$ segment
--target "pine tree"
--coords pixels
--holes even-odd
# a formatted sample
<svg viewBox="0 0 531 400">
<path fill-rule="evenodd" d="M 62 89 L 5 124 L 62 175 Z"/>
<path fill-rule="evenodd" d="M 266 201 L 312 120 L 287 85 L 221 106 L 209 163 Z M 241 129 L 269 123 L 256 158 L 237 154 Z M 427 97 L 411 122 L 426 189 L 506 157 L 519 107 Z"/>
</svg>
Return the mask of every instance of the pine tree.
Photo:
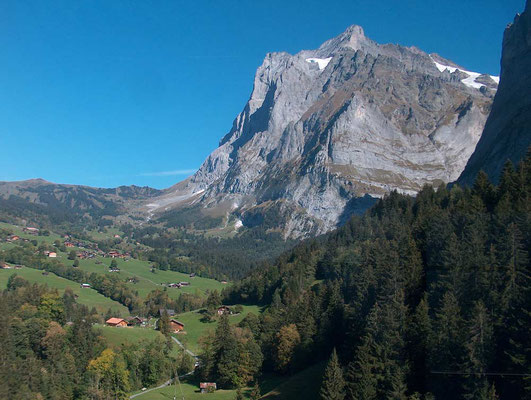
<svg viewBox="0 0 531 400">
<path fill-rule="evenodd" d="M 168 336 L 171 332 L 170 321 L 169 316 L 166 310 L 164 310 L 158 322 L 158 328 L 161 333 L 166 336 Z"/>
<path fill-rule="evenodd" d="M 358 349 L 355 361 L 349 363 L 347 373 L 347 390 L 348 398 L 354 400 L 375 400 L 377 397 L 377 386 L 378 382 L 377 377 L 373 371 L 376 360 L 370 355 L 370 338 L 366 337 L 365 341 Z"/>
<path fill-rule="evenodd" d="M 430 369 L 436 372 L 440 377 L 435 380 L 434 393 L 436 397 L 460 398 L 461 379 L 453 375 L 448 376 L 445 374 L 450 374 L 456 371 L 460 371 L 464 356 L 463 341 L 463 322 L 461 309 L 456 298 L 452 292 L 447 292 L 443 295 L 441 307 L 436 314 L 433 329 L 433 347 L 430 353 Z"/>
<path fill-rule="evenodd" d="M 222 314 L 215 333 L 215 337 L 213 345 L 214 349 L 214 364 L 215 372 L 214 374 L 221 385 L 228 387 L 238 386 L 242 383 L 238 373 L 240 367 L 239 362 L 240 357 L 237 340 L 232 333 L 227 314 Z"/>
<path fill-rule="evenodd" d="M 430 346 L 431 336 L 432 338 L 431 323 L 429 315 L 429 307 L 426 293 L 419 303 L 414 312 L 408 325 L 408 330 L 407 337 L 409 354 L 411 361 L 411 389 L 423 393 L 426 391 L 427 356 Z"/>
<path fill-rule="evenodd" d="M 480 300 L 474 306 L 471 319 L 468 323 L 467 339 L 465 344 L 467 355 L 463 368 L 471 374 L 467 377 L 464 385 L 465 389 L 465 398 L 475 399 L 479 397 L 479 393 L 483 390 L 485 385 L 489 386 L 484 374 L 487 370 L 492 356 L 493 343 L 492 342 L 493 331 L 492 324 L 488 315 L 487 310 Z"/>
<path fill-rule="evenodd" d="M 342 370 L 337 356 L 336 349 L 334 348 L 324 374 L 320 392 L 321 399 L 326 400 L 343 400 L 345 396 L 345 383 Z"/>
</svg>

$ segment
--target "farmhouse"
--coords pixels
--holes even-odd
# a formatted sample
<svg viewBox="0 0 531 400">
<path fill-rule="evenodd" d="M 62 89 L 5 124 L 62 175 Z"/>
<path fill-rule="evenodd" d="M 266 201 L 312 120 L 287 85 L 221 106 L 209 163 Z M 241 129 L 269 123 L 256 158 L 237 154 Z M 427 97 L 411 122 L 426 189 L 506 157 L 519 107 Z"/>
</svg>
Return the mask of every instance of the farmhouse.
<svg viewBox="0 0 531 400">
<path fill-rule="evenodd" d="M 7 264 L 8 263 L 0 262 L 0 268 L 5 269 L 11 269 L 12 267 Z"/>
<path fill-rule="evenodd" d="M 128 325 L 126 321 L 124 320 L 125 319 L 112 317 L 107 320 L 106 323 L 108 326 L 123 327 L 127 326 Z"/>
<path fill-rule="evenodd" d="M 57 253 L 55 252 L 49 252 L 48 257 L 51 258 L 55 258 L 57 257 Z"/>
<path fill-rule="evenodd" d="M 206 382 L 200 382 L 200 389 L 201 393 L 209 393 L 214 392 L 217 388 L 217 387 L 216 383 Z"/>
<path fill-rule="evenodd" d="M 6 240 L 9 241 L 16 241 L 20 239 L 21 238 L 17 235 L 13 235 L 8 239 Z"/>
<path fill-rule="evenodd" d="M 113 250 L 111 251 L 109 251 L 105 256 L 105 257 L 116 258 L 126 258 L 128 255 L 128 253 L 123 254 L 117 251 Z"/>
<path fill-rule="evenodd" d="M 25 227 L 23 230 L 23 231 L 34 235 L 38 234 L 39 230 L 38 228 L 32 227 Z"/>
<path fill-rule="evenodd" d="M 181 322 L 175 319 L 170 319 L 170 324 L 171 330 L 175 333 L 177 333 L 183 330 L 184 328 L 184 324 Z"/>
<path fill-rule="evenodd" d="M 222 315 L 227 314 L 229 315 L 232 314 L 232 310 L 227 306 L 220 306 L 217 311 L 218 315 Z"/>
<path fill-rule="evenodd" d="M 70 242 L 66 242 L 64 243 L 65 247 L 70 247 L 68 248 L 75 247 L 74 243 Z"/>
</svg>

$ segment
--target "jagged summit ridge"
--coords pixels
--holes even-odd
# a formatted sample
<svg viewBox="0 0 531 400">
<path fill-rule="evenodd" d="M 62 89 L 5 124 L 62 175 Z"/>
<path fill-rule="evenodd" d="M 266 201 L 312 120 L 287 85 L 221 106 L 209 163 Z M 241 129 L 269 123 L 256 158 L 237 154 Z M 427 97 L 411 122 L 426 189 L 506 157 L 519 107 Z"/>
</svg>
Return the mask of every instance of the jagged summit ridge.
<svg viewBox="0 0 531 400">
<path fill-rule="evenodd" d="M 455 180 L 461 172 L 480 137 L 495 91 L 486 84 L 476 87 L 467 86 L 465 80 L 471 78 L 451 62 L 446 64 L 449 68 L 441 71 L 435 63 L 445 59 L 432 57 L 416 48 L 390 44 L 380 45 L 366 37 L 361 26 L 351 26 L 342 34 L 324 43 L 316 50 L 304 50 L 294 55 L 283 52 L 268 53 L 255 75 L 253 91 L 248 102 L 214 152 L 210 154 L 196 174 L 168 190 L 166 195 L 151 207 L 156 211 L 158 204 L 181 205 L 193 202 L 209 209 L 218 208 L 241 217 L 244 224 L 246 212 L 275 204 L 288 212 L 285 235 L 298 236 L 329 230 L 345 219 L 357 207 L 352 205 L 353 198 L 369 195 L 379 197 L 391 190 L 414 193 L 426 183 L 436 184 Z"/>
</svg>

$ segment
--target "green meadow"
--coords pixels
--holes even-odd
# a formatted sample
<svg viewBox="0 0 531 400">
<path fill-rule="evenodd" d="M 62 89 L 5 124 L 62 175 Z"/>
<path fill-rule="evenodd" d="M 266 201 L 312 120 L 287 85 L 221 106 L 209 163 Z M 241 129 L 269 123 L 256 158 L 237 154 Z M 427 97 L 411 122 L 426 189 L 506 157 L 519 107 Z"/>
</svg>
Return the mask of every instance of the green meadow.
<svg viewBox="0 0 531 400">
<path fill-rule="evenodd" d="M 200 311 L 193 311 L 180 314 L 174 317 L 184 324 L 184 332 L 174 335 L 178 339 L 183 343 L 186 348 L 197 354 L 200 352 L 199 342 L 199 338 L 208 332 L 208 330 L 215 330 L 218 320 L 211 322 L 206 322 L 202 321 L 203 316 Z M 239 323 L 247 314 L 252 313 L 258 316 L 261 311 L 261 307 L 254 305 L 243 305 L 243 313 L 229 316 L 229 321 L 233 324 Z"/>
<path fill-rule="evenodd" d="M 209 394 L 201 394 L 199 390 L 199 381 L 198 381 L 192 377 L 186 377 L 181 380 L 180 384 L 176 384 L 152 391 L 137 397 L 134 399 L 143 400 L 173 400 L 174 398 L 179 399 L 185 398 L 187 400 L 201 399 L 203 400 L 207 399 L 218 400 L 233 400 L 236 396 L 236 390 L 217 390 L 216 392 Z M 250 388 L 244 389 L 244 393 L 250 393 Z"/>
<path fill-rule="evenodd" d="M 116 259 L 121 272 L 109 272 L 109 267 L 112 259 L 99 256 L 93 259 L 79 259 L 79 267 L 84 271 L 102 274 L 116 274 L 125 281 L 130 278 L 136 278 L 137 283 L 129 283 L 141 297 L 145 297 L 152 291 L 158 289 L 166 289 L 160 284 L 187 281 L 191 285 L 180 288 L 166 288 L 168 294 L 171 298 L 178 298 L 181 293 L 196 293 L 204 295 L 207 290 L 211 291 L 215 289 L 220 291 L 227 285 L 213 279 L 198 277 L 190 278 L 189 274 L 178 272 L 157 270 L 151 272 L 151 262 L 134 259 Z M 36 236 L 23 232 L 23 227 L 0 222 L 0 228 L 8 229 L 20 237 L 35 240 L 39 243 L 44 242 L 51 245 L 56 240 L 65 241 L 62 237 L 52 232 L 47 236 Z M 99 239 L 111 239 L 114 234 L 122 234 L 119 230 L 110 227 L 105 233 L 94 231 L 89 232 L 92 238 Z M 68 253 L 73 250 L 77 252 L 84 249 L 73 247 L 64 252 L 57 251 L 57 260 L 68 266 L 73 264 L 73 260 L 68 260 Z M 10 243 L 0 242 L 0 250 L 6 250 L 24 243 L 20 241 Z"/>
<path fill-rule="evenodd" d="M 69 286 L 78 297 L 76 301 L 81 304 L 87 305 L 90 308 L 95 307 L 99 313 L 104 313 L 110 308 L 118 315 L 126 317 L 129 313 L 127 308 L 119 303 L 108 298 L 100 294 L 93 289 L 87 288 L 81 288 L 79 283 L 60 277 L 52 273 L 43 276 L 43 271 L 26 267 L 17 270 L 11 269 L 0 269 L 0 288 L 7 288 L 7 282 L 10 276 L 15 273 L 25 279 L 32 283 L 45 284 L 49 287 L 58 289 L 61 294 Z"/>
<path fill-rule="evenodd" d="M 95 328 L 100 331 L 102 336 L 106 339 L 108 345 L 113 348 L 117 348 L 123 344 L 128 343 L 136 343 L 143 340 L 152 340 L 158 338 L 164 340 L 164 336 L 157 330 L 150 326 L 148 327 L 114 327 L 102 325 L 95 325 Z"/>
<path fill-rule="evenodd" d="M 0 228 L 7 229 L 13 232 L 13 234 L 20 236 L 21 238 L 25 238 L 31 240 L 36 240 L 39 244 L 43 241 L 48 244 L 52 244 L 56 240 L 62 240 L 61 236 L 57 234 L 52 232 L 47 236 L 40 236 L 27 233 L 23 231 L 23 227 L 16 225 L 0 222 Z"/>
<path fill-rule="evenodd" d="M 298 399 L 315 400 L 319 399 L 319 392 L 325 367 L 325 363 L 319 363 L 291 376 L 280 376 L 268 374 L 261 377 L 259 381 L 260 388 L 262 395 L 262 399 L 275 400 L 287 400 Z M 199 381 L 193 377 L 186 377 L 180 381 L 180 384 L 176 384 L 152 391 L 135 398 L 139 400 L 172 400 L 175 398 L 180 399 L 184 398 L 188 400 L 201 399 L 224 400 L 233 400 L 236 396 L 236 390 L 218 390 L 210 394 L 201 394 L 199 390 Z M 245 397 L 248 399 L 252 388 L 244 388 L 242 391 Z"/>
<path fill-rule="evenodd" d="M 176 298 L 182 293 L 197 293 L 204 294 L 207 290 L 211 291 L 215 289 L 220 291 L 227 286 L 213 279 L 198 277 L 190 278 L 188 274 L 172 271 L 165 271 L 157 270 L 151 273 L 150 262 L 133 259 L 126 260 L 116 259 L 120 272 L 109 272 L 109 267 L 112 259 L 100 257 L 94 259 L 79 260 L 80 268 L 88 272 L 94 272 L 104 274 L 115 274 L 124 280 L 131 278 L 135 278 L 139 281 L 136 283 L 129 283 L 133 289 L 137 291 L 141 297 L 145 297 L 152 291 L 158 289 L 164 290 L 163 283 L 175 283 L 183 281 L 190 282 L 190 286 L 184 286 L 180 289 L 176 288 L 166 288 L 168 295 L 172 298 Z M 63 263 L 68 264 L 74 262 L 67 259 L 67 255 L 63 253 L 60 254 Z M 102 262 L 97 265 L 96 261 Z"/>
<path fill-rule="evenodd" d="M 319 392 L 326 363 L 321 362 L 288 377 L 282 377 L 274 375 L 269 375 L 263 376 L 260 380 L 262 399 L 275 400 L 287 400 L 296 399 L 315 400 L 320 399 Z"/>
</svg>

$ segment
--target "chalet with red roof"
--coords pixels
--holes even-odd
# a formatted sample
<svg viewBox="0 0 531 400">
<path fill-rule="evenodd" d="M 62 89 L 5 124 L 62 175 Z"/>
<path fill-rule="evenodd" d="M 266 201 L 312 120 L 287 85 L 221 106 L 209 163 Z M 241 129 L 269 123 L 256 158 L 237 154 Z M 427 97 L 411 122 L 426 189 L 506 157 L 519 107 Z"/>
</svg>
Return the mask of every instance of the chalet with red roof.
<svg viewBox="0 0 531 400">
<path fill-rule="evenodd" d="M 109 326 L 121 327 L 125 327 L 128 325 L 127 322 L 128 321 L 123 320 L 125 319 L 112 317 L 107 320 L 106 323 Z"/>
<path fill-rule="evenodd" d="M 177 333 L 183 330 L 184 328 L 184 324 L 181 322 L 175 319 L 170 319 L 170 324 L 171 330 L 175 333 Z"/>
</svg>

